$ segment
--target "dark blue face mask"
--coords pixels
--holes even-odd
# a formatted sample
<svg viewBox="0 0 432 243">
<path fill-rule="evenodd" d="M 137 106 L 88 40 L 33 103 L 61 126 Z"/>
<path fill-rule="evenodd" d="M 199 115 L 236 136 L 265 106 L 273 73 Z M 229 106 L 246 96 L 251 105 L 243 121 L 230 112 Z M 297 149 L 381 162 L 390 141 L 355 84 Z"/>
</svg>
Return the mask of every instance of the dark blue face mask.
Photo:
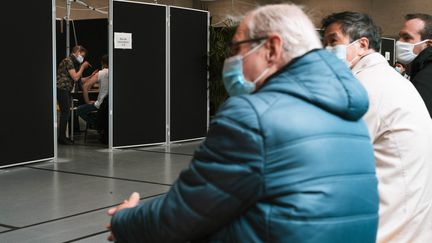
<svg viewBox="0 0 432 243">
<path fill-rule="evenodd" d="M 244 94 L 248 94 L 254 92 L 256 88 L 256 82 L 258 81 L 268 72 L 269 68 L 266 68 L 254 81 L 250 81 L 246 80 L 243 74 L 243 60 L 248 56 L 263 46 L 265 42 L 261 43 L 252 49 L 243 56 L 241 55 L 237 55 L 226 59 L 224 63 L 223 72 L 223 79 L 225 88 L 230 96 L 234 96 Z"/>
</svg>

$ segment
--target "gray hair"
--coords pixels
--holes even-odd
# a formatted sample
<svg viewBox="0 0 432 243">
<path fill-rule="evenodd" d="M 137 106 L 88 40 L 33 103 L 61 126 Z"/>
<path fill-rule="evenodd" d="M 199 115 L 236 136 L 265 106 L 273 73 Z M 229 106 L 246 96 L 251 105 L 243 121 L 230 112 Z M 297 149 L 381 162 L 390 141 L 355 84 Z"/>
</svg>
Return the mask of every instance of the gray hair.
<svg viewBox="0 0 432 243">
<path fill-rule="evenodd" d="M 248 34 L 250 38 L 255 38 L 262 37 L 272 32 L 280 34 L 283 40 L 283 46 L 285 53 L 285 58 L 287 62 L 312 50 L 318 48 L 322 48 L 322 44 L 320 40 L 319 35 L 310 19 L 307 16 L 300 7 L 294 4 L 275 4 L 256 8 L 256 9 L 247 14 L 246 18 L 250 21 L 246 22 L 249 32 Z"/>
</svg>

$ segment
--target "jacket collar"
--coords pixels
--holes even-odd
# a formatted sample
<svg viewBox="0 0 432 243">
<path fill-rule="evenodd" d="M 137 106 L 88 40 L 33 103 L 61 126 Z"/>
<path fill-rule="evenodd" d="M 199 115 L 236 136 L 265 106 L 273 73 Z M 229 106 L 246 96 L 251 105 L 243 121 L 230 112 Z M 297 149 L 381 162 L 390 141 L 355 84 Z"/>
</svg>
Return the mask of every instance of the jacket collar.
<svg viewBox="0 0 432 243">
<path fill-rule="evenodd" d="M 372 53 L 362 57 L 356 64 L 352 69 L 353 74 L 356 75 L 361 72 L 370 68 L 371 67 L 382 64 L 388 64 L 388 62 L 386 60 L 380 53 L 376 52 L 372 52 Z"/>
<path fill-rule="evenodd" d="M 410 75 L 412 79 L 416 76 L 418 72 L 424 68 L 424 67 L 430 63 L 432 63 L 432 47 L 428 47 L 421 52 L 420 53 L 414 60 L 411 64 L 410 66 L 411 70 L 410 71 Z"/>
</svg>

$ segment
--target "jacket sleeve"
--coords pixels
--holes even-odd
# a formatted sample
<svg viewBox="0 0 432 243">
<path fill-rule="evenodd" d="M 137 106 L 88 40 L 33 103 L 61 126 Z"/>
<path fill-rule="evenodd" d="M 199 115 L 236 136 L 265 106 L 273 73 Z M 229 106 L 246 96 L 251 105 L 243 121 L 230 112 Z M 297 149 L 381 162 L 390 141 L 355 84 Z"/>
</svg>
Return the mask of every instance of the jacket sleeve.
<svg viewBox="0 0 432 243">
<path fill-rule="evenodd" d="M 167 194 L 154 200 L 142 204 L 134 208 L 121 210 L 112 217 L 112 230 L 117 242 L 183 242 L 204 237 L 213 233 L 236 218 L 263 195 L 264 182 L 262 177 L 263 159 L 263 143 L 256 114 L 247 101 L 240 98 L 230 98 L 212 122 L 206 139 L 196 152 L 188 168 L 184 170 Z"/>
</svg>

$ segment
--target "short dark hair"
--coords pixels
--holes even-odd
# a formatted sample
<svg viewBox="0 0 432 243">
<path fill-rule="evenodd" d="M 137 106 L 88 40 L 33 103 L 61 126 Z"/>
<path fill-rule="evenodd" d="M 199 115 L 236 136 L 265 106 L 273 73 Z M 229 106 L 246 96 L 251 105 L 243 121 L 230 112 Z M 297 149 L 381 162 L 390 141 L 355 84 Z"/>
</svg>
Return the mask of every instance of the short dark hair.
<svg viewBox="0 0 432 243">
<path fill-rule="evenodd" d="M 108 68 L 109 62 L 108 55 L 103 55 L 101 58 L 101 62 L 103 66 L 107 66 Z"/>
<path fill-rule="evenodd" d="M 422 41 L 423 40 L 428 39 L 432 39 L 432 15 L 420 13 L 414 13 L 412 14 L 408 14 L 405 16 L 405 20 L 419 19 L 423 21 L 425 25 L 424 29 L 420 32 Z"/>
<path fill-rule="evenodd" d="M 369 41 L 369 48 L 378 51 L 380 50 L 381 40 L 381 29 L 377 26 L 369 15 L 363 13 L 344 11 L 346 12 L 334 13 L 329 15 L 322 20 L 322 29 L 325 29 L 329 26 L 334 23 L 339 23 L 341 26 L 342 33 L 349 36 L 351 42 L 356 40 L 362 37 L 366 37 Z"/>
<path fill-rule="evenodd" d="M 80 52 L 88 53 L 87 52 L 87 51 L 84 47 L 80 45 L 77 45 L 73 47 L 71 53 L 75 53 L 79 51 Z"/>
</svg>

